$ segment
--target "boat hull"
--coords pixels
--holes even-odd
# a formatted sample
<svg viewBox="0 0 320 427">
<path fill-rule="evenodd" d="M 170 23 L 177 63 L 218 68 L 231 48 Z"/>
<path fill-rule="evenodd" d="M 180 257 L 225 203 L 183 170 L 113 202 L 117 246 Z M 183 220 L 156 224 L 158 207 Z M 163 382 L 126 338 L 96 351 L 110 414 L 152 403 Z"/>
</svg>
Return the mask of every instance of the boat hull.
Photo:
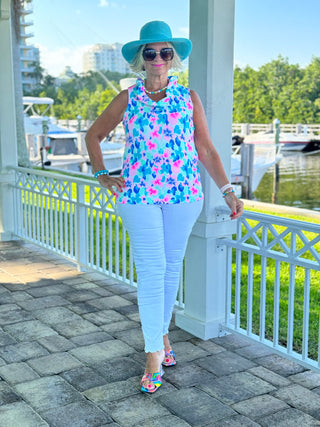
<svg viewBox="0 0 320 427">
<path fill-rule="evenodd" d="M 281 146 L 281 151 L 301 151 L 308 145 L 311 140 L 310 136 L 295 134 L 281 132 L 279 136 L 279 143 Z M 244 140 L 245 143 L 258 145 L 263 144 L 275 144 L 275 134 L 270 132 L 268 133 L 259 133 L 247 135 Z"/>
</svg>

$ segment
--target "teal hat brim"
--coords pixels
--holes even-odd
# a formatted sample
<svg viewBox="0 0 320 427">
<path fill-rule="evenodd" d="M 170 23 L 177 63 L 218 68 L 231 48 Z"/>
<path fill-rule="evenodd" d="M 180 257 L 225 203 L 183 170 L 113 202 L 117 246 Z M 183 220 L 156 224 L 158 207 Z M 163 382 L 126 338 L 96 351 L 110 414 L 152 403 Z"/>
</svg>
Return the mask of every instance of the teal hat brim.
<svg viewBox="0 0 320 427">
<path fill-rule="evenodd" d="M 140 47 L 146 44 L 161 42 L 170 42 L 173 46 L 181 60 L 185 59 L 190 55 L 192 48 L 192 43 L 189 39 L 181 38 L 168 38 L 164 39 L 154 38 L 148 39 L 143 39 L 126 43 L 122 48 L 122 54 L 125 60 L 130 63 L 132 62 L 134 58 Z"/>
</svg>

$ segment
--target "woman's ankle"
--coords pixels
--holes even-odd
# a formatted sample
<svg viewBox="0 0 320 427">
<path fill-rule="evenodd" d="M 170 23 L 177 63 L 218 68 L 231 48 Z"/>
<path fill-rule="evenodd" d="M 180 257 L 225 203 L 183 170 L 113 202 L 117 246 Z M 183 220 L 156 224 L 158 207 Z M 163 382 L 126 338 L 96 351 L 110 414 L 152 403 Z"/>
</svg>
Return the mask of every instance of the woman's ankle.
<svg viewBox="0 0 320 427">
<path fill-rule="evenodd" d="M 170 342 L 168 336 L 168 334 L 167 334 L 163 335 L 163 337 L 164 349 L 168 351 L 169 350 L 171 350 L 171 347 Z"/>
<path fill-rule="evenodd" d="M 147 354 L 146 367 L 146 372 L 151 373 L 160 371 L 160 367 L 164 358 L 164 349 L 161 350 L 156 352 L 148 352 Z"/>
</svg>

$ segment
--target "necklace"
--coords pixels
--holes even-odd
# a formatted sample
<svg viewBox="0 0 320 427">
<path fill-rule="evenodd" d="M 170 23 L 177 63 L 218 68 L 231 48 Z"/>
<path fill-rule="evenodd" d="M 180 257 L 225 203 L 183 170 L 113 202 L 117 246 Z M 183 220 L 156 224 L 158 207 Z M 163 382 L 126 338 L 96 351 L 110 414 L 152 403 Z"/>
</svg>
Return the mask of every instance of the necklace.
<svg viewBox="0 0 320 427">
<path fill-rule="evenodd" d="M 146 93 L 151 95 L 156 94 L 158 94 L 166 90 L 168 85 L 163 88 L 156 91 L 149 91 L 144 87 Z"/>
</svg>

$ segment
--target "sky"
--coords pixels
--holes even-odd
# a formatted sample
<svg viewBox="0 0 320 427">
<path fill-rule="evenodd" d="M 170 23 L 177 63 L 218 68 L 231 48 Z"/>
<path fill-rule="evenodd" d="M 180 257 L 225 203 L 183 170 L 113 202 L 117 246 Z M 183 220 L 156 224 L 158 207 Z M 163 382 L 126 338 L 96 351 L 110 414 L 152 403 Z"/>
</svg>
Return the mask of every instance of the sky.
<svg viewBox="0 0 320 427">
<path fill-rule="evenodd" d="M 27 29 L 34 35 L 29 42 L 40 48 L 41 66 L 51 75 L 58 76 L 68 64 L 74 72 L 82 73 L 82 54 L 90 46 L 97 43 L 125 43 L 139 38 L 139 31 L 143 24 L 152 20 L 164 20 L 170 25 L 174 37 L 188 37 L 189 17 L 189 0 L 71 0 L 33 0 L 33 14 L 27 19 L 33 21 L 33 25 Z M 280 55 L 287 58 L 290 64 L 299 64 L 303 67 L 309 64 L 313 56 L 320 56 L 320 0 L 235 0 L 235 24 L 234 57 L 235 63 L 241 67 L 248 65 L 256 69 Z"/>
</svg>

